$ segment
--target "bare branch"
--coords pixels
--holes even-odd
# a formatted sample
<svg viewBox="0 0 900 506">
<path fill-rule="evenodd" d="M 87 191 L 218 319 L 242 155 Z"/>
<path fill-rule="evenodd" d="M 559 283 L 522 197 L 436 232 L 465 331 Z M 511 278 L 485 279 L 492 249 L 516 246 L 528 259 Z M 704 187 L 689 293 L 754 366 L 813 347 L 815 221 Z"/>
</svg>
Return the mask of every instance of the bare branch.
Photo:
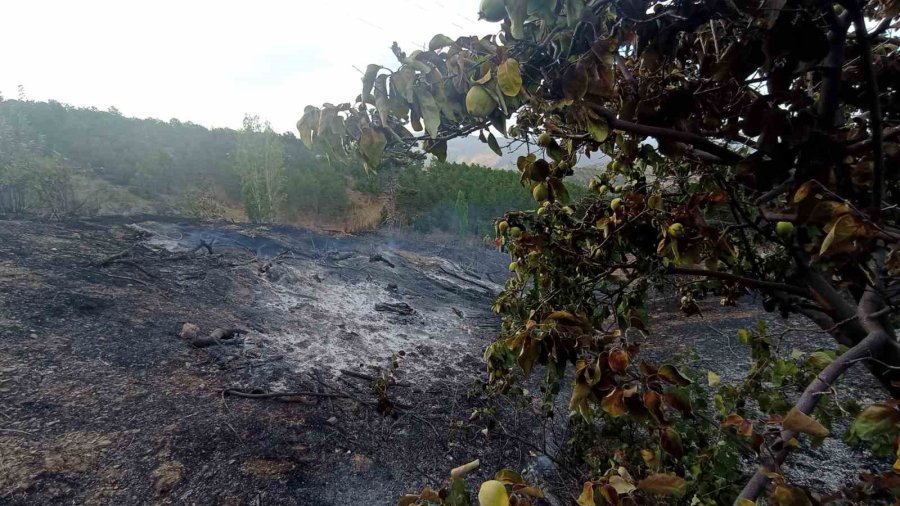
<svg viewBox="0 0 900 506">
<path fill-rule="evenodd" d="M 693 268 L 670 267 L 668 272 L 673 274 L 698 276 L 725 280 L 734 282 L 744 286 L 763 290 L 780 291 L 807 298 L 811 297 L 810 291 L 802 287 L 783 283 L 772 282 L 745 277 L 725 272 Z"/>
<path fill-rule="evenodd" d="M 868 36 L 864 18 L 861 7 L 857 3 L 853 10 L 853 21 L 856 31 L 859 35 L 858 40 L 862 54 L 862 62 L 863 70 L 866 76 L 866 85 L 869 104 L 872 145 L 872 153 L 874 165 L 872 207 L 876 212 L 881 209 L 884 192 L 885 175 L 884 164 L 882 130 L 882 118 L 878 85 L 874 69 L 871 44 Z"/>
<path fill-rule="evenodd" d="M 887 333 L 883 329 L 871 333 L 858 344 L 843 354 L 826 367 L 807 387 L 793 408 L 802 413 L 809 415 L 817 405 L 822 393 L 829 391 L 836 380 L 850 367 L 855 363 L 871 356 L 876 356 L 890 339 Z M 766 487 L 769 481 L 768 474 L 775 471 L 784 461 L 788 454 L 791 447 L 787 442 L 798 435 L 795 431 L 783 430 L 780 436 L 780 447 L 765 466 L 761 467 L 747 483 L 735 501 L 736 506 L 743 499 L 754 501 Z"/>
</svg>

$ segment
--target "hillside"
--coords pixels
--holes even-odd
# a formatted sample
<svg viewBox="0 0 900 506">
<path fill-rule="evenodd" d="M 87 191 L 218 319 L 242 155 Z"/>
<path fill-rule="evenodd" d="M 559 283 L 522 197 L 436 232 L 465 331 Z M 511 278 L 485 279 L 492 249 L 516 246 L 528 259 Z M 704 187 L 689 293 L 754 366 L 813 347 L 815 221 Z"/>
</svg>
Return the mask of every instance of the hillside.
<svg viewBox="0 0 900 506">
<path fill-rule="evenodd" d="M 515 184 L 519 176 L 513 169 L 517 152 L 498 157 L 475 138 L 458 139 L 451 145 L 448 164 L 432 163 L 408 167 L 396 174 L 369 174 L 358 165 L 331 165 L 311 151 L 292 133 L 277 134 L 256 118 L 248 118 L 244 130 L 210 129 L 186 121 L 126 118 L 117 112 L 67 106 L 59 102 L 0 101 L 0 212 L 11 214 L 22 212 L 56 215 L 107 215 L 147 213 L 290 223 L 316 228 L 349 231 L 378 228 L 388 216 L 388 208 L 395 210 L 391 220 L 427 232 L 432 230 L 481 236 L 491 232 L 491 221 L 506 210 L 531 208 L 534 204 L 528 191 Z M 260 173 L 253 155 L 268 150 L 278 162 L 269 169 L 279 187 L 265 196 L 254 185 Z M 262 198 L 271 200 L 266 209 L 260 208 Z M 385 205 L 393 197 L 395 205 Z"/>
</svg>

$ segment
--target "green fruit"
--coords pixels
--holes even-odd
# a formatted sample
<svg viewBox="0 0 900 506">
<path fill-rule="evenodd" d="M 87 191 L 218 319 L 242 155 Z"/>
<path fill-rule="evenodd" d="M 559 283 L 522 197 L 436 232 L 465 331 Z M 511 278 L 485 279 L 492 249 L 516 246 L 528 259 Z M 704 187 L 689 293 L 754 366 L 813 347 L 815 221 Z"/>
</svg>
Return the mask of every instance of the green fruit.
<svg viewBox="0 0 900 506">
<path fill-rule="evenodd" d="M 683 237 L 684 233 L 684 226 L 680 223 L 677 222 L 670 225 L 667 230 L 669 235 L 675 238 Z"/>
<path fill-rule="evenodd" d="M 589 187 L 590 190 L 596 190 L 599 184 L 597 180 L 593 179 L 589 182 L 588 188 Z"/>
<path fill-rule="evenodd" d="M 614 192 L 619 193 L 620 193 L 623 191 L 624 187 L 623 185 L 619 185 L 614 187 Z"/>
<path fill-rule="evenodd" d="M 477 85 L 470 88 L 466 96 L 466 107 L 469 114 L 476 117 L 487 117 L 496 109 L 497 105 L 493 98 L 482 86 Z"/>
<path fill-rule="evenodd" d="M 547 132 L 542 132 L 537 139 L 537 144 L 542 147 L 546 147 L 550 145 L 553 139 L 551 135 Z"/>
<path fill-rule="evenodd" d="M 543 202 L 548 200 L 549 196 L 549 189 L 546 183 L 540 183 L 533 188 L 532 194 L 535 200 L 539 202 Z"/>
<path fill-rule="evenodd" d="M 574 211 L 571 207 L 567 206 L 564 206 L 562 209 L 563 212 L 568 215 L 572 215 L 574 212 Z"/>
<path fill-rule="evenodd" d="M 776 224 L 776 232 L 780 238 L 784 240 L 788 240 L 793 237 L 794 231 L 794 226 L 792 222 L 781 221 Z"/>
<path fill-rule="evenodd" d="M 614 211 L 621 206 L 622 202 L 622 198 L 614 198 L 610 203 L 610 208 Z"/>
<path fill-rule="evenodd" d="M 504 506 L 508 506 L 510 503 L 507 490 L 502 482 L 495 480 L 491 480 L 483 483 L 480 488 L 478 495 L 479 504 L 486 506 L 491 505 Z"/>
<path fill-rule="evenodd" d="M 602 194 L 606 193 L 608 190 L 608 186 L 604 184 L 599 187 L 598 190 L 599 193 Z"/>
<path fill-rule="evenodd" d="M 509 235 L 514 238 L 519 237 L 522 233 L 522 229 L 518 227 L 511 227 L 509 230 Z"/>
<path fill-rule="evenodd" d="M 482 0 L 479 12 L 479 18 L 489 22 L 500 22 L 506 17 L 505 0 Z"/>
<path fill-rule="evenodd" d="M 514 261 L 510 263 L 508 267 L 509 271 L 516 271 L 518 267 L 518 263 L 515 261 Z"/>
<path fill-rule="evenodd" d="M 537 215 L 541 216 L 546 214 L 547 210 L 547 208 L 542 206 L 537 209 Z"/>
</svg>

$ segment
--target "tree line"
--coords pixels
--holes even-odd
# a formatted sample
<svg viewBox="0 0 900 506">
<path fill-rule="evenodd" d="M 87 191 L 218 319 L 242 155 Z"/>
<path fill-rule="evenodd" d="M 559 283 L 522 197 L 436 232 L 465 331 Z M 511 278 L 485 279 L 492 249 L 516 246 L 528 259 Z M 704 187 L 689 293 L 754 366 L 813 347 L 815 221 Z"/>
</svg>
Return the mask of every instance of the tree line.
<svg viewBox="0 0 900 506">
<path fill-rule="evenodd" d="M 127 118 L 114 108 L 105 111 L 94 108 L 81 108 L 52 101 L 0 100 L 0 213 L 37 212 L 43 214 L 92 214 L 102 207 L 77 190 L 88 181 L 99 181 L 121 189 L 125 195 L 156 203 L 158 212 L 191 214 L 214 218 L 225 216 L 227 208 L 238 209 L 253 222 L 291 222 L 300 215 L 340 221 L 352 211 L 354 194 L 383 200 L 389 182 L 396 176 L 398 191 L 394 197 L 400 224 L 427 233 L 435 230 L 481 236 L 492 233 L 492 219 L 509 209 L 523 209 L 534 206 L 529 193 L 514 184 L 520 176 L 516 173 L 473 165 L 440 162 L 415 164 L 396 174 L 366 172 L 360 164 L 349 163 L 336 168 L 308 149 L 292 133 L 278 133 L 257 116 L 246 116 L 242 129 L 208 128 L 187 121 Z M 102 191 L 98 198 L 112 198 Z"/>
</svg>

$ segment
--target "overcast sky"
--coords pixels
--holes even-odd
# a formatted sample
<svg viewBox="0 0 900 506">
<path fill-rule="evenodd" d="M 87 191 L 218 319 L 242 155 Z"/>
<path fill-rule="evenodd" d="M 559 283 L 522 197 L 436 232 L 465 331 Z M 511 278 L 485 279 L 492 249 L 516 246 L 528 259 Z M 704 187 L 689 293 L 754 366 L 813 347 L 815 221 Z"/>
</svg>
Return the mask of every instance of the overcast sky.
<svg viewBox="0 0 900 506">
<path fill-rule="evenodd" d="M 452 36 L 494 33 L 500 26 L 477 20 L 478 0 L 266 0 L 262 1 L 155 0 L 150 2 L 83 0 L 17 0 L 0 4 L 0 92 L 7 98 L 17 98 L 17 86 L 23 84 L 28 100 L 52 99 L 78 106 L 116 107 L 127 116 L 188 120 L 208 126 L 240 127 L 244 113 L 257 114 L 270 121 L 277 131 L 292 131 L 306 104 L 350 102 L 360 91 L 360 70 L 372 62 L 394 67 L 398 64 L 388 48 L 395 39 L 407 53 L 426 44 L 436 32 Z"/>
</svg>

